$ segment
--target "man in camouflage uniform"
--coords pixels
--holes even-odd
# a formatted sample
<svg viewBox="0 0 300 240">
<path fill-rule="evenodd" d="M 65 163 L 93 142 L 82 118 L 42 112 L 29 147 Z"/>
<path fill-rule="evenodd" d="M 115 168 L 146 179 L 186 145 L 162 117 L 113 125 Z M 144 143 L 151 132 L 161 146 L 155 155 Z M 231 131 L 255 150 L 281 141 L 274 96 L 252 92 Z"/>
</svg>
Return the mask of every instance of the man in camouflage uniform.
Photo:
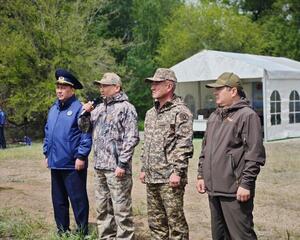
<svg viewBox="0 0 300 240">
<path fill-rule="evenodd" d="M 193 153 L 192 136 L 193 138 L 192 121 L 193 117 L 190 111 L 181 99 L 174 94 L 175 86 L 177 80 L 173 71 L 169 69 L 159 68 L 155 73 L 154 77 L 145 79 L 151 83 L 152 96 L 155 100 L 154 107 L 147 112 L 145 122 L 145 135 L 143 150 L 141 157 L 142 165 L 140 176 L 140 180 L 147 185 L 148 221 L 151 234 L 151 239 L 164 240 L 168 239 L 177 240 L 185 240 L 189 238 L 189 232 L 188 227 L 183 210 L 183 202 L 185 186 L 187 183 L 187 177 L 188 159 L 192 157 Z"/>
<path fill-rule="evenodd" d="M 132 212 L 132 201 L 131 197 L 132 183 L 132 159 L 134 148 L 139 142 L 137 123 L 137 114 L 133 105 L 129 103 L 127 95 L 122 90 L 120 77 L 114 73 L 105 73 L 103 77 L 100 81 L 94 81 L 95 84 L 99 86 L 100 92 L 103 98 L 103 103 L 99 104 L 92 112 L 93 107 L 91 102 L 85 104 L 83 108 L 91 114 L 89 121 L 93 130 L 93 144 L 95 164 L 95 188 L 97 209 L 97 223 L 99 239 L 134 239 L 134 230 Z M 82 128 L 86 128 L 86 117 L 82 117 L 79 124 Z"/>
</svg>

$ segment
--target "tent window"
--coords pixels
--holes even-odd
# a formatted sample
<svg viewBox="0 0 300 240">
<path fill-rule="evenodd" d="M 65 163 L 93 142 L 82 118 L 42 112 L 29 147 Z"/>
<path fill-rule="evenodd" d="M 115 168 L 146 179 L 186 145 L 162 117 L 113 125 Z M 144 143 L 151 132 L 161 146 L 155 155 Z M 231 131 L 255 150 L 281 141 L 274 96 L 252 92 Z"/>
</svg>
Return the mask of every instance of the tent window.
<svg viewBox="0 0 300 240">
<path fill-rule="evenodd" d="M 300 98 L 298 92 L 295 90 L 293 90 L 290 95 L 289 100 L 289 123 L 299 123 L 300 121 Z"/>
<path fill-rule="evenodd" d="M 275 90 L 275 91 L 272 92 L 270 100 L 271 108 L 271 125 L 277 125 L 281 124 L 281 101 L 279 92 Z"/>
</svg>

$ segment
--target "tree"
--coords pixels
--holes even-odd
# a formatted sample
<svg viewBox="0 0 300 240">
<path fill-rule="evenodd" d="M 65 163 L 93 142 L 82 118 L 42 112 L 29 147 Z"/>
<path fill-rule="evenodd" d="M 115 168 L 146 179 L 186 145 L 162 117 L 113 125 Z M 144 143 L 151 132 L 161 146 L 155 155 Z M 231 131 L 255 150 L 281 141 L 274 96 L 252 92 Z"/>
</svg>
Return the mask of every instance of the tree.
<svg viewBox="0 0 300 240">
<path fill-rule="evenodd" d="M 219 0 L 216 1 L 221 3 L 226 4 L 230 6 L 234 6 L 236 7 L 244 13 L 246 14 L 250 14 L 250 15 L 254 21 L 257 21 L 258 20 L 271 10 L 273 3 L 277 0 Z"/>
<path fill-rule="evenodd" d="M 300 2 L 297 0 L 277 0 L 274 4 L 271 13 L 267 15 L 262 18 L 261 23 L 264 28 L 266 41 L 269 43 L 266 53 L 270 55 L 279 56 L 283 56 L 291 58 L 300 61 L 300 33 L 299 29 L 300 23 Z"/>
<path fill-rule="evenodd" d="M 90 83 L 103 72 L 110 68 L 115 62 L 113 57 L 108 54 L 107 50 L 112 42 L 99 38 L 91 38 L 89 30 L 94 13 L 101 1 L 92 0 L 86 1 L 70 1 L 66 2 L 53 0 L 11 1 L 0 0 L 0 29 L 1 35 L 0 44 L 0 86 L 1 90 L 0 101 L 8 113 L 9 121 L 17 125 L 21 125 L 30 122 L 42 126 L 48 110 L 55 97 L 54 90 L 54 72 L 57 67 L 64 67 L 73 72 L 87 87 L 86 91 L 79 94 L 84 95 L 91 90 Z"/>
<path fill-rule="evenodd" d="M 102 0 L 93 17 L 89 32 L 95 37 L 105 38 L 110 40 L 114 38 L 114 43 L 111 47 L 110 51 L 115 58 L 118 64 L 122 64 L 122 63 L 126 57 L 128 49 L 126 45 L 132 41 L 132 33 L 133 23 L 132 14 L 132 10 L 133 0 L 113 0 L 115 1 L 107 0 Z"/>
<path fill-rule="evenodd" d="M 178 62 L 185 59 L 198 52 L 204 49 L 209 49 L 226 51 L 252 53 L 257 54 L 262 53 L 266 46 L 263 37 L 262 31 L 259 25 L 252 22 L 247 16 L 243 16 L 239 14 L 233 9 L 229 8 L 225 8 L 213 3 L 203 3 L 195 6 L 191 5 L 182 6 L 174 12 L 172 17 L 173 21 L 168 24 L 161 32 L 161 38 L 158 53 L 157 61 L 163 66 L 169 67 Z"/>
<path fill-rule="evenodd" d="M 148 86 L 144 82 L 144 78 L 153 74 L 155 69 L 158 65 L 155 61 L 155 57 L 160 35 L 160 31 L 164 25 L 168 23 L 171 19 L 170 17 L 172 12 L 184 2 L 180 0 L 154 0 L 150 1 L 146 0 L 133 0 L 132 15 L 134 24 L 132 29 L 133 35 L 133 41 L 128 46 L 129 50 L 126 59 L 124 63 L 127 68 L 127 77 L 126 75 L 127 83 L 128 95 L 136 107 L 140 118 L 143 119 L 147 110 L 149 109 L 152 104 L 152 100 Z"/>
<path fill-rule="evenodd" d="M 261 25 L 264 31 L 265 41 L 267 46 L 264 52 L 266 54 L 276 56 L 283 56 L 298 60 L 300 60 L 300 34 L 299 30 L 300 20 L 300 1 L 296 0 L 267 0 L 263 1 L 259 0 L 211 0 L 211 2 L 217 2 L 221 4 L 236 8 L 238 9 L 240 14 L 250 16 L 256 22 Z"/>
</svg>

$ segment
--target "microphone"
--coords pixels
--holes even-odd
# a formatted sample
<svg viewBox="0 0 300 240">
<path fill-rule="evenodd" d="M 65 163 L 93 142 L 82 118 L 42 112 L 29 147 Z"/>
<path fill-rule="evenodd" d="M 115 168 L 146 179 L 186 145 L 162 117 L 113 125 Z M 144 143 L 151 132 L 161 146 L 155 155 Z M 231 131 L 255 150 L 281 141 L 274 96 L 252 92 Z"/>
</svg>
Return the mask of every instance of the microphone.
<svg viewBox="0 0 300 240">
<path fill-rule="evenodd" d="M 96 98 L 91 101 L 92 103 L 92 107 L 95 108 L 98 104 L 102 102 L 102 98 L 98 97 L 99 98 Z M 87 116 L 91 113 L 85 110 L 83 110 L 80 115 L 79 118 L 85 116 Z"/>
</svg>

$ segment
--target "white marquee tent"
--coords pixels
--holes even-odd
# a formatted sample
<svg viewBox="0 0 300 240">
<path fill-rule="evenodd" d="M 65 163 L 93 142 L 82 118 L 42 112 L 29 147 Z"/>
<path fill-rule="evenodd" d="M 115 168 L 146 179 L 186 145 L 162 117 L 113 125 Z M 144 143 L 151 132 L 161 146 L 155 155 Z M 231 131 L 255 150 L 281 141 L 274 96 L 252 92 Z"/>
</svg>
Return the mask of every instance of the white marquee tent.
<svg viewBox="0 0 300 240">
<path fill-rule="evenodd" d="M 178 80 L 176 91 L 178 95 L 182 96 L 191 109 L 195 116 L 194 125 L 194 131 L 205 131 L 207 114 L 215 107 L 213 95 L 211 90 L 205 88 L 205 84 L 216 79 L 221 74 L 227 71 L 236 73 L 242 80 L 245 92 L 253 107 L 261 117 L 264 128 L 264 135 L 266 141 L 286 138 L 291 137 L 300 137 L 300 62 L 285 58 L 226 52 L 204 50 L 173 66 L 172 68 L 175 72 Z"/>
</svg>

